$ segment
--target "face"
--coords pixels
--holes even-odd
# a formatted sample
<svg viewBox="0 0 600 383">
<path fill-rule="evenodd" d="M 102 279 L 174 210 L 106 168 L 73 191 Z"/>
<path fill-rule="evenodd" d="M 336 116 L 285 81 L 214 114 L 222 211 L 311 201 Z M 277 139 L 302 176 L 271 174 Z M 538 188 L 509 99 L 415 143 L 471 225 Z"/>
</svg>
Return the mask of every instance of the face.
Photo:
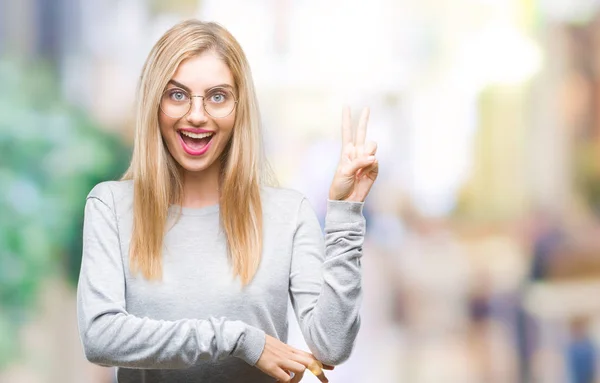
<svg viewBox="0 0 600 383">
<path fill-rule="evenodd" d="M 223 152 L 231 137 L 235 119 L 235 108 L 226 116 L 222 117 L 229 109 L 228 103 L 233 101 L 228 98 L 235 96 L 234 82 L 232 74 L 225 62 L 213 51 L 206 51 L 197 56 L 184 60 L 179 66 L 166 88 L 161 100 L 161 108 L 159 108 L 159 123 L 162 137 L 169 151 L 174 158 L 185 171 L 193 173 L 203 172 L 210 170 L 218 172 L 220 165 L 218 159 Z M 203 101 L 210 113 L 206 112 Z M 188 105 L 191 98 L 191 106 Z"/>
</svg>

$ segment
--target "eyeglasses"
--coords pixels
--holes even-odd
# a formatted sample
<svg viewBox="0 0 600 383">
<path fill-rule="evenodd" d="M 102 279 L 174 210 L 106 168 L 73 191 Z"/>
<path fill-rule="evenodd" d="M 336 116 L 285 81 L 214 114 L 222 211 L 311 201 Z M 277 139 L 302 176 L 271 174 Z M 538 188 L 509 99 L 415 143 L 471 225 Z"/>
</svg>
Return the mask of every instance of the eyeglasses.
<svg viewBox="0 0 600 383">
<path fill-rule="evenodd" d="M 214 118 L 223 118 L 228 116 L 232 113 L 236 106 L 237 102 L 233 93 L 229 90 L 225 88 L 214 88 L 208 91 L 204 96 L 198 95 L 192 95 L 184 89 L 174 87 L 166 89 L 162 95 L 160 103 L 160 109 L 166 115 L 172 118 L 180 118 L 188 114 L 191 109 L 193 98 L 202 98 L 203 107 L 206 113 Z"/>
</svg>

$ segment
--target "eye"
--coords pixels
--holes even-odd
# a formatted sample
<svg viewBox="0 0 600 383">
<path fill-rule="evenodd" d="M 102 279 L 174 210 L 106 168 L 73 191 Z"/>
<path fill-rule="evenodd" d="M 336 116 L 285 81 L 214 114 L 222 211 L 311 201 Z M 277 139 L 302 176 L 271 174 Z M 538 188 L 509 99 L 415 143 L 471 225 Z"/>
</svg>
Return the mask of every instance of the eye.
<svg viewBox="0 0 600 383">
<path fill-rule="evenodd" d="M 210 102 L 215 103 L 222 103 L 226 101 L 227 101 L 227 95 L 224 93 L 219 92 L 211 95 L 210 94 L 209 100 Z"/>
<path fill-rule="evenodd" d="M 188 96 L 187 93 L 180 89 L 173 89 L 173 90 L 169 92 L 169 98 L 174 101 L 179 102 L 184 102 L 188 100 Z"/>
</svg>

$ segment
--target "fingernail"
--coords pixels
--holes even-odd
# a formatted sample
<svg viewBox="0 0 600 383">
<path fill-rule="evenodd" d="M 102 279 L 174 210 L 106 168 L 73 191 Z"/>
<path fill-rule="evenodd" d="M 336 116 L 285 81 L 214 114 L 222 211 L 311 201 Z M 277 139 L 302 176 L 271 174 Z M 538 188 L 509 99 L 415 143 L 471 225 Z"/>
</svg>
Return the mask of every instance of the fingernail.
<svg viewBox="0 0 600 383">
<path fill-rule="evenodd" d="M 367 158 L 369 161 L 373 161 L 375 160 L 375 156 L 371 155 L 372 156 L 368 156 Z"/>
</svg>

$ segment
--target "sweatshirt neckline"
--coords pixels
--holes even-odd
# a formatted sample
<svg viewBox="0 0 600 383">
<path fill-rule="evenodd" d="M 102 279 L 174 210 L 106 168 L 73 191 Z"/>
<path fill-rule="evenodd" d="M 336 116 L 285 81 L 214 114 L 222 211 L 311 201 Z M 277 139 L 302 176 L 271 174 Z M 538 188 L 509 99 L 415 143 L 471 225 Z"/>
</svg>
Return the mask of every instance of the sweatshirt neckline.
<svg viewBox="0 0 600 383">
<path fill-rule="evenodd" d="M 219 212 L 219 204 L 212 205 L 198 208 L 184 207 L 175 204 L 169 207 L 169 213 L 177 214 L 181 211 L 181 215 L 190 216 L 201 216 L 213 214 Z"/>
</svg>

